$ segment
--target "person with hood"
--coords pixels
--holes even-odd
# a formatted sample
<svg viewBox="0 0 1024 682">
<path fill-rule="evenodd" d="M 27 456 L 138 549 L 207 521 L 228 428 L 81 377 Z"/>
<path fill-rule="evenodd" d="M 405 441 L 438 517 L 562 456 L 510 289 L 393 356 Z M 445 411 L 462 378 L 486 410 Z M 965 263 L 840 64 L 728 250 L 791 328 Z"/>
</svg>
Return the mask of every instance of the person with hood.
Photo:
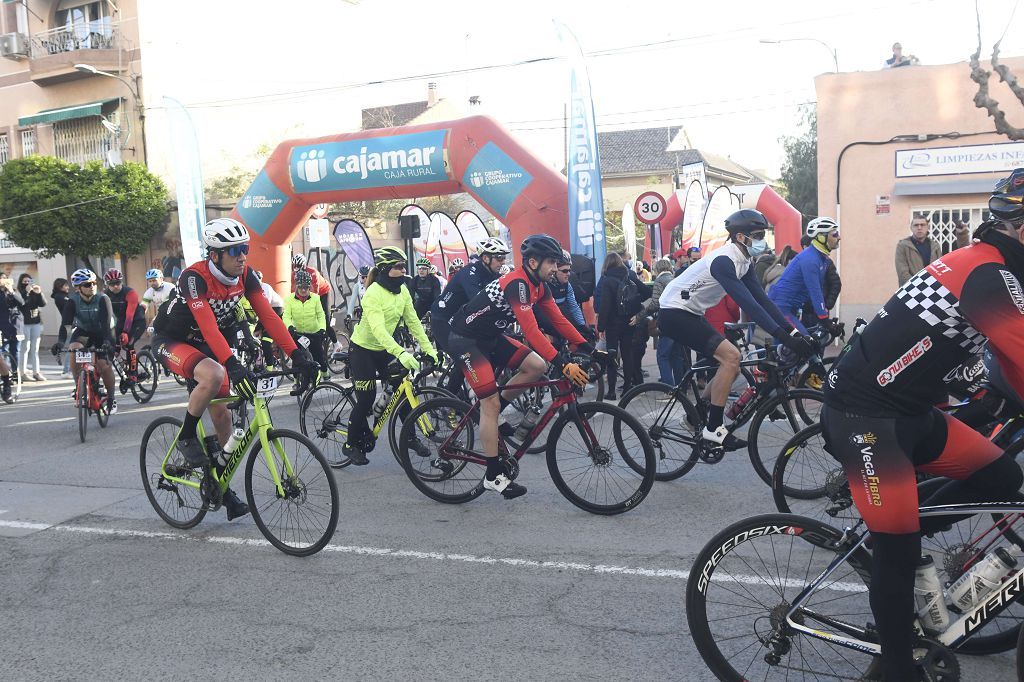
<svg viewBox="0 0 1024 682">
<path fill-rule="evenodd" d="M 642 355 L 638 358 L 634 337 L 637 332 L 635 318 L 640 311 L 646 298 L 642 293 L 648 291 L 635 272 L 627 268 L 620 254 L 612 252 L 606 256 L 602 269 L 602 277 L 598 284 L 600 291 L 600 306 L 598 310 L 598 332 L 604 335 L 610 360 L 607 367 L 606 390 L 605 399 L 616 401 L 617 365 L 621 364 L 624 377 L 623 393 L 643 382 L 641 367 Z"/>
</svg>

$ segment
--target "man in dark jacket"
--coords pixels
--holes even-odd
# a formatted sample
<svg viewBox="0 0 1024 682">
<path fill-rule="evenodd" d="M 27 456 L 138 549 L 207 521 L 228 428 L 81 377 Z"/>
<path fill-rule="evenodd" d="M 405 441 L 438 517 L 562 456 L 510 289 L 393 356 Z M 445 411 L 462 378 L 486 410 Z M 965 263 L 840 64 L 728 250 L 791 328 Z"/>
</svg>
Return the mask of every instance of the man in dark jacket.
<svg viewBox="0 0 1024 682">
<path fill-rule="evenodd" d="M 413 277 L 410 286 L 417 317 L 422 320 L 441 293 L 442 287 L 439 279 L 431 270 L 431 262 L 426 258 L 420 258 L 417 262 L 417 275 Z"/>
</svg>

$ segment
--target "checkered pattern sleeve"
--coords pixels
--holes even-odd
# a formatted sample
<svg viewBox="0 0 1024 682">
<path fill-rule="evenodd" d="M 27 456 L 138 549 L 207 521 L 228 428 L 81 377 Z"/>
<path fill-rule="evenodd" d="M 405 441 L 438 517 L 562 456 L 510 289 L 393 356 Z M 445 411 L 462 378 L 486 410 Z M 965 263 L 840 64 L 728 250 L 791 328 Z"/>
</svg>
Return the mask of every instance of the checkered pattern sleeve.
<svg viewBox="0 0 1024 682">
<path fill-rule="evenodd" d="M 211 303 L 207 298 L 208 287 L 206 282 L 200 274 L 192 270 L 185 270 L 179 282 L 179 290 L 181 297 L 188 308 L 200 331 L 203 338 L 220 363 L 225 363 L 232 355 L 231 348 L 218 327 L 217 318 Z"/>
</svg>

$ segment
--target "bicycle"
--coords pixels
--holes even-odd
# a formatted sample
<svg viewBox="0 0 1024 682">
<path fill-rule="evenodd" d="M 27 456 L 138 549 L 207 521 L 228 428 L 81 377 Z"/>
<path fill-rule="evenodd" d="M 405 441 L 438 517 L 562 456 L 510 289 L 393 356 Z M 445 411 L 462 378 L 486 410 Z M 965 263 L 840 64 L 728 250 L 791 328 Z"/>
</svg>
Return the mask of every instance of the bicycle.
<svg viewBox="0 0 1024 682">
<path fill-rule="evenodd" d="M 674 480 L 688 473 L 699 461 L 714 465 L 723 459 L 725 452 L 722 446 L 704 441 L 701 437 L 707 418 L 710 401 L 703 396 L 696 379 L 699 374 L 715 371 L 710 360 L 694 364 L 685 374 L 681 383 L 674 387 L 658 382 L 645 383 L 630 390 L 619 402 L 619 406 L 637 417 L 650 437 L 656 451 L 658 464 L 656 479 L 660 481 Z M 779 450 L 778 442 L 784 442 L 807 425 L 817 422 L 823 398 L 821 391 L 804 388 L 790 388 L 788 384 L 789 373 L 781 364 L 774 344 L 765 344 L 759 356 L 752 356 L 740 361 L 741 368 L 757 368 L 764 373 L 761 379 L 751 376 L 748 390 L 753 388 L 753 394 L 733 417 L 733 432 L 748 423 L 747 449 L 754 470 L 765 483 L 770 484 L 774 460 Z M 728 338 L 737 342 L 747 325 L 726 325 Z"/>
<path fill-rule="evenodd" d="M 242 434 L 231 453 L 221 453 L 215 436 L 206 436 L 202 421 L 197 426 L 197 435 L 208 456 L 225 455 L 226 461 L 196 469 L 188 467 L 176 447 L 182 421 L 165 415 L 153 421 L 144 432 L 140 450 L 140 468 L 147 497 L 159 516 L 172 527 L 186 529 L 196 526 L 208 512 L 220 509 L 223 496 L 249 448 L 244 474 L 248 507 L 259 530 L 274 547 L 289 555 L 308 556 L 320 551 L 332 537 L 338 522 L 339 502 L 337 485 L 329 466 L 315 444 L 298 432 L 274 427 L 267 403 L 278 387 L 281 377 L 296 374 L 296 370 L 257 372 L 257 393 L 253 400 L 253 416 L 248 418 L 248 402 L 234 395 L 213 400 L 213 404 L 227 404 L 233 412 L 235 435 Z M 256 472 L 259 460 L 266 465 Z"/>
<path fill-rule="evenodd" d="M 510 455 L 504 441 L 499 441 L 499 454 L 510 478 L 514 480 L 519 474 L 519 461 L 553 418 L 554 422 L 548 435 L 546 459 L 549 473 L 559 492 L 574 505 L 591 513 L 605 515 L 618 514 L 634 508 L 644 500 L 653 486 L 656 461 L 653 447 L 645 430 L 635 418 L 617 406 L 601 402 L 580 403 L 574 386 L 565 378 L 548 379 L 516 385 L 516 389 L 549 388 L 553 398 L 523 442 Z M 398 455 L 406 473 L 418 490 L 430 498 L 443 503 L 456 504 L 468 502 L 482 494 L 486 461 L 482 453 L 473 449 L 475 438 L 474 426 L 479 420 L 479 401 L 469 404 L 455 397 L 429 399 L 412 411 L 403 424 L 399 439 Z M 588 499 L 589 493 L 604 494 L 604 501 Z M 576 430 L 565 428 L 572 423 Z"/>
<path fill-rule="evenodd" d="M 353 385 L 343 387 L 333 382 L 323 382 L 314 389 L 306 394 L 300 406 L 299 423 L 303 434 L 324 444 L 327 460 L 331 467 L 341 469 L 351 464 L 351 459 L 343 454 L 342 446 L 347 442 L 349 415 L 355 404 L 355 389 Z M 377 438 L 386 424 L 388 429 L 388 444 L 398 461 L 398 430 L 409 409 L 417 407 L 426 397 L 452 397 L 451 393 L 441 388 L 425 385 L 423 380 L 433 372 L 428 356 L 417 352 L 416 359 L 428 363 L 415 376 L 393 361 L 389 367 L 388 377 L 382 382 L 382 391 L 374 405 L 373 437 Z M 348 353 L 344 353 L 347 372 Z"/>
<path fill-rule="evenodd" d="M 713 674 L 722 680 L 739 680 L 820 676 L 835 679 L 859 679 L 881 652 L 868 598 L 872 561 L 866 544 L 871 534 L 859 523 L 843 531 L 811 518 L 789 514 L 769 514 L 738 521 L 716 535 L 699 553 L 689 574 L 686 591 L 687 620 L 697 649 Z M 1019 617 L 1009 626 L 999 618 L 1024 590 L 1024 564 L 1019 563 L 991 594 L 952 617 L 945 629 L 927 634 L 919 622 L 914 657 L 938 680 L 957 680 L 959 668 L 955 653 L 986 654 L 1012 649 L 1019 637 Z M 970 524 L 958 530 L 965 540 L 944 551 L 924 546 L 947 584 L 972 568 L 997 543 L 1008 541 L 1019 549 L 1024 542 L 1024 502 L 996 502 L 919 508 L 920 517 L 968 516 L 950 525 Z"/>
<path fill-rule="evenodd" d="M 101 428 L 105 428 L 109 420 L 108 406 L 106 395 L 101 393 L 100 386 L 100 379 L 95 368 L 96 360 L 104 354 L 104 350 L 93 347 L 86 347 L 77 349 L 60 351 L 75 353 L 75 361 L 78 365 L 79 371 L 75 386 L 74 398 L 77 409 L 77 413 L 80 441 L 85 443 L 89 417 L 94 413 Z M 62 361 L 59 353 L 55 353 L 58 363 Z"/>
<path fill-rule="evenodd" d="M 118 379 L 120 394 L 125 394 L 130 390 L 135 400 L 141 404 L 148 403 L 152 398 L 158 385 L 158 368 L 156 360 L 147 346 L 139 351 L 128 349 L 128 353 L 135 353 L 135 376 L 133 377 L 130 368 L 132 360 L 121 357 L 121 348 L 116 348 L 110 360 Z"/>
</svg>

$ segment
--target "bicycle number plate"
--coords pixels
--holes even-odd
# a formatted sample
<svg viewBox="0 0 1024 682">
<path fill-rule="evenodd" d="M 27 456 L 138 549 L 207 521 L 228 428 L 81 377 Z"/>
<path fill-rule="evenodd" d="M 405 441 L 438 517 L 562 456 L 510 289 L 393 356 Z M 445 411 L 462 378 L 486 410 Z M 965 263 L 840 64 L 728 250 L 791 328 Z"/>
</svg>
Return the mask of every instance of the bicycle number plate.
<svg viewBox="0 0 1024 682">
<path fill-rule="evenodd" d="M 258 380 L 256 390 L 257 395 L 261 397 L 267 397 L 273 395 L 280 383 L 280 377 L 277 376 L 273 377 L 265 377 Z"/>
<path fill-rule="evenodd" d="M 77 364 L 93 364 L 94 360 L 94 354 L 91 352 L 75 351 L 75 360 Z"/>
</svg>

